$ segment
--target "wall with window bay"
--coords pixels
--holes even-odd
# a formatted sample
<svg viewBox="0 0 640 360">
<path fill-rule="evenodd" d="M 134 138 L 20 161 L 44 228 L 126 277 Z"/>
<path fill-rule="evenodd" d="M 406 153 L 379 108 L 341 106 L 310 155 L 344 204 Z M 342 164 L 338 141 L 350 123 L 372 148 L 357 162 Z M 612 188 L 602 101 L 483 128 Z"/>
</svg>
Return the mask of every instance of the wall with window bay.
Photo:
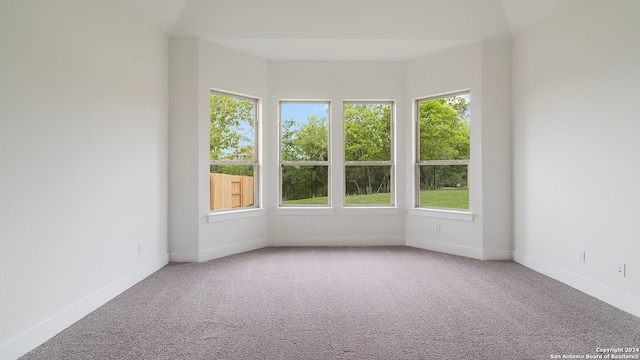
<svg viewBox="0 0 640 360">
<path fill-rule="evenodd" d="M 209 96 L 211 88 L 261 99 L 262 113 L 268 110 L 267 93 L 267 61 L 204 40 L 189 38 L 173 38 L 170 42 L 170 86 L 171 92 L 170 133 L 170 197 L 169 243 L 172 261 L 203 261 L 268 246 L 268 242 L 265 211 L 260 209 L 210 216 L 209 189 Z M 263 151 L 268 145 L 268 137 L 263 137 L 260 146 Z M 260 120 L 259 131 L 262 124 Z"/>
<path fill-rule="evenodd" d="M 468 214 L 420 209 L 410 209 L 406 224 L 406 245 L 481 259 L 511 259 L 511 192 L 510 188 L 511 168 L 511 127 L 510 122 L 511 80 L 510 62 L 511 46 L 509 40 L 486 40 L 406 62 L 406 108 L 412 108 L 417 98 L 467 90 L 471 91 L 471 122 L 470 210 Z M 406 152 L 413 157 L 415 145 L 414 141 L 405 143 Z M 407 191 L 407 202 L 411 208 L 414 201 L 414 191 Z M 406 189 L 414 189 L 414 180 L 410 175 L 405 182 Z M 415 158 L 407 160 L 413 164 Z M 415 131 L 413 127 L 408 131 Z"/>
<path fill-rule="evenodd" d="M 510 227 L 510 41 L 484 41 L 406 62 L 267 61 L 204 40 L 192 39 L 171 39 L 173 133 L 170 139 L 172 164 L 170 238 L 172 259 L 178 261 L 201 261 L 265 246 L 305 245 L 408 245 L 484 259 L 511 258 Z M 460 221 L 442 214 L 414 209 L 414 130 L 413 99 L 467 89 L 471 90 L 472 162 L 470 204 L 473 221 Z M 262 209 L 244 213 L 208 215 L 208 178 L 209 92 L 211 88 L 260 98 L 262 109 L 261 131 Z M 279 135 L 278 100 L 331 100 L 331 159 L 330 187 L 331 208 L 278 208 L 279 185 L 278 158 Z M 371 208 L 344 207 L 343 130 L 343 104 L 344 100 L 394 100 L 396 104 L 395 206 Z M 441 224 L 441 232 L 433 231 L 436 224 Z"/>
</svg>

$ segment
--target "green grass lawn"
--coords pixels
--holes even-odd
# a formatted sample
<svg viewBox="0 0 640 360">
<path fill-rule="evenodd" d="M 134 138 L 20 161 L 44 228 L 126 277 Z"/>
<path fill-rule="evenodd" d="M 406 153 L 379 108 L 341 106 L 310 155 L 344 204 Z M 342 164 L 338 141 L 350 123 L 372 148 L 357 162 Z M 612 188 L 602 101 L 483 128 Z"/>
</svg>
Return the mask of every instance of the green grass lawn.
<svg viewBox="0 0 640 360">
<path fill-rule="evenodd" d="M 441 208 L 462 209 L 469 210 L 469 189 L 441 189 L 439 190 L 422 190 L 420 193 L 420 207 L 436 207 Z"/>
<path fill-rule="evenodd" d="M 325 196 L 321 197 L 318 197 L 302 199 L 294 200 L 283 201 L 282 204 L 285 205 L 315 205 L 320 204 L 327 205 L 328 203 L 328 198 Z"/>
<path fill-rule="evenodd" d="M 440 190 L 423 190 L 420 194 L 420 202 L 421 206 L 460 209 L 469 209 L 468 189 L 442 189 Z M 346 204 L 351 205 L 390 205 L 390 193 L 382 193 L 384 194 L 360 195 L 351 195 L 346 197 Z M 282 205 L 307 205 L 328 204 L 327 197 L 319 197 L 304 199 L 284 201 Z"/>
</svg>

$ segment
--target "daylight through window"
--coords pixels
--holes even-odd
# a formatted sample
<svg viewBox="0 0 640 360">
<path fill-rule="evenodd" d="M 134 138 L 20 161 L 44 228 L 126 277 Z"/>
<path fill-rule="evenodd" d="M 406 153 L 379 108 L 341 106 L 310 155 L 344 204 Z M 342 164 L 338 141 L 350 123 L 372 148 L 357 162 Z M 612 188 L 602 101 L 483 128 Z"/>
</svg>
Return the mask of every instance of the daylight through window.
<svg viewBox="0 0 640 360">
<path fill-rule="evenodd" d="M 421 99 L 416 102 L 417 115 L 416 124 L 417 145 L 416 154 L 416 206 L 421 207 L 469 210 L 470 166 L 470 92 L 465 92 L 434 98 Z"/>
<path fill-rule="evenodd" d="M 304 102 L 282 101 L 280 105 L 280 188 L 280 206 L 326 206 L 330 204 L 329 195 L 329 102 Z"/>
<path fill-rule="evenodd" d="M 344 102 L 344 109 L 345 191 L 344 205 L 356 205 L 361 206 L 372 205 L 376 206 L 385 205 L 394 205 L 393 178 L 393 102 Z"/>
<path fill-rule="evenodd" d="M 257 109 L 258 101 L 254 99 L 212 91 L 210 97 L 210 210 L 214 211 L 241 208 L 258 207 L 258 158 Z"/>
</svg>

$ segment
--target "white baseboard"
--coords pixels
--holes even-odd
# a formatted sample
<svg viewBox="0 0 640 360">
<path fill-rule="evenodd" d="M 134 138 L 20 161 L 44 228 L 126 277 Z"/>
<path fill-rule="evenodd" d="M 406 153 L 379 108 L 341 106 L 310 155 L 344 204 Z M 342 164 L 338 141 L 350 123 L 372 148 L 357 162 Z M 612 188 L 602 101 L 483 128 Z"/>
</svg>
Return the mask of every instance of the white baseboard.
<svg viewBox="0 0 640 360">
<path fill-rule="evenodd" d="M 483 258 L 483 250 L 479 248 L 470 247 L 454 244 L 438 242 L 419 238 L 407 237 L 406 240 L 406 245 L 417 248 L 439 252 L 482 260 Z"/>
<path fill-rule="evenodd" d="M 93 311 L 134 285 L 163 267 L 168 263 L 169 258 L 167 254 L 150 261 L 120 278 L 108 285 L 36 326 L 4 344 L 0 345 L 0 359 L 16 359 L 32 350 Z"/>
<path fill-rule="evenodd" d="M 557 280 L 574 288 L 631 314 L 640 318 L 640 299 L 634 297 L 621 292 L 564 269 L 548 262 L 532 256 L 514 251 L 513 256 L 514 261 L 533 270 Z"/>
<path fill-rule="evenodd" d="M 417 248 L 455 255 L 481 260 L 512 260 L 512 250 L 485 250 L 481 248 L 470 247 L 454 244 L 439 242 L 413 237 L 406 237 L 406 245 Z"/>
<path fill-rule="evenodd" d="M 405 245 L 405 239 L 401 237 L 378 237 L 364 236 L 361 237 L 279 237 L 268 239 L 260 239 L 243 242 L 190 253 L 184 252 L 180 253 L 174 251 L 170 255 L 171 262 L 201 262 L 211 260 L 244 252 L 271 246 L 401 246 Z"/>
<path fill-rule="evenodd" d="M 199 262 L 199 252 L 195 251 L 193 252 L 170 252 L 169 257 L 171 262 Z"/>
<path fill-rule="evenodd" d="M 513 254 L 511 250 L 483 250 L 483 260 L 512 260 L 513 258 Z"/>
<path fill-rule="evenodd" d="M 263 248 L 269 246 L 269 243 L 267 239 L 257 239 L 218 247 L 199 251 L 197 252 L 174 252 L 170 253 L 170 262 L 202 262 L 236 254 Z"/>
<path fill-rule="evenodd" d="M 269 245 L 278 247 L 281 246 L 401 246 L 405 245 L 405 241 L 404 237 L 395 237 L 383 236 L 379 237 L 365 236 L 337 237 L 333 236 L 323 237 L 303 237 L 298 236 L 294 237 L 274 237 L 270 239 Z"/>
<path fill-rule="evenodd" d="M 262 248 L 269 246 L 269 242 L 266 238 L 264 239 L 260 239 L 247 241 L 228 245 L 205 250 L 200 251 L 198 255 L 198 261 L 201 262 L 207 261 L 244 252 L 250 251 Z M 171 259 L 173 260 L 173 253 Z"/>
</svg>

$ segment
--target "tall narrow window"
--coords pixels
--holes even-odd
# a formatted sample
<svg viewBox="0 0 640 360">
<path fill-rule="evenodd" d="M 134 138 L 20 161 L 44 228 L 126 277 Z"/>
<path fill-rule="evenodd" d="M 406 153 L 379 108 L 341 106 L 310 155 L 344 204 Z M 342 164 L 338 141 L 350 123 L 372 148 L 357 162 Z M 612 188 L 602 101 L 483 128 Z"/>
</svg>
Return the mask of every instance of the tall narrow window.
<svg viewBox="0 0 640 360">
<path fill-rule="evenodd" d="M 470 166 L 470 92 L 452 94 L 447 96 L 417 100 L 416 138 L 416 203 L 418 207 L 440 208 L 469 210 Z"/>
<path fill-rule="evenodd" d="M 257 117 L 258 100 L 250 98 L 211 91 L 210 97 L 210 210 L 215 211 L 242 208 L 258 207 L 258 187 L 259 183 Z"/>
<path fill-rule="evenodd" d="M 366 206 L 394 205 L 393 176 L 393 116 L 394 110 L 392 102 L 344 102 L 344 108 L 345 192 L 345 205 Z"/>
<path fill-rule="evenodd" d="M 326 206 L 330 204 L 329 197 L 329 102 L 296 102 L 282 101 L 280 105 L 280 137 L 281 141 L 280 156 L 280 206 Z"/>
</svg>

